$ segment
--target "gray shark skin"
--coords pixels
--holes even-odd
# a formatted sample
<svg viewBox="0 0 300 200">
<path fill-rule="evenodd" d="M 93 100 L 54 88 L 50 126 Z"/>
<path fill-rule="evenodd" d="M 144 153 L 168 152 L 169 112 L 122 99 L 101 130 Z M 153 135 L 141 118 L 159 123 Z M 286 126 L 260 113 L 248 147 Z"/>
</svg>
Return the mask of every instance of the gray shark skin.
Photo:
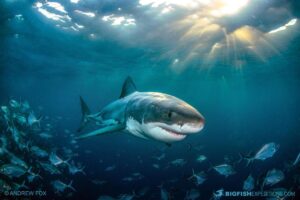
<svg viewBox="0 0 300 200">
<path fill-rule="evenodd" d="M 102 127 L 90 133 L 81 135 L 76 139 L 81 139 L 93 136 L 120 131 L 125 131 L 144 139 L 151 139 L 163 142 L 168 144 L 182 140 L 189 135 L 197 133 L 203 129 L 205 120 L 203 116 L 193 107 L 187 103 L 173 96 L 167 94 L 155 92 L 138 92 L 131 78 L 129 76 L 124 82 L 121 94 L 119 99 L 111 103 L 105 107 L 98 113 L 92 114 L 84 101 L 80 96 L 81 107 L 83 115 L 81 125 L 78 131 L 81 131 L 89 122 L 93 121 Z"/>
</svg>

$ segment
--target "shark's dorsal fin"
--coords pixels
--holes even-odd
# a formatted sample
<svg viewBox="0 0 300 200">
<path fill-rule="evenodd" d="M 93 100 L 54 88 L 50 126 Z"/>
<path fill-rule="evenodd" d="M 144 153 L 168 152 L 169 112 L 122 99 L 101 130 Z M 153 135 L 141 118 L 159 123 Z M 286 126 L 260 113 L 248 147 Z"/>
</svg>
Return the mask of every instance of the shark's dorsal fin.
<svg viewBox="0 0 300 200">
<path fill-rule="evenodd" d="M 122 98 L 129 95 L 134 92 L 137 91 L 136 87 L 134 83 L 131 78 L 131 77 L 128 76 L 124 82 L 122 88 L 121 94 L 119 98 Z"/>
</svg>

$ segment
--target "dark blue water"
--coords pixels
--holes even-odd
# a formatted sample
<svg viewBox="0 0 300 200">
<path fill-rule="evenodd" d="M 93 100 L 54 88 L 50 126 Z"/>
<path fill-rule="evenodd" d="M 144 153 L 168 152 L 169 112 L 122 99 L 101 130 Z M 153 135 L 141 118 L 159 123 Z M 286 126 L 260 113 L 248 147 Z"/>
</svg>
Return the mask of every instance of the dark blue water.
<svg viewBox="0 0 300 200">
<path fill-rule="evenodd" d="M 300 150 L 300 95 L 299 91 L 300 81 L 299 56 L 300 33 L 298 17 L 299 3 L 295 1 L 280 1 L 250 2 L 237 13 L 219 17 L 211 15 L 200 7 L 187 7 L 170 3 L 157 6 L 142 5 L 137 1 L 80 1 L 76 4 L 65 1 L 60 1 L 66 12 L 59 11 L 41 0 L 42 6 L 37 6 L 36 1 L 23 1 L 5 0 L 1 2 L 0 57 L 0 105 L 8 105 L 9 100 L 28 101 L 35 113 L 44 117 L 41 122 L 41 127 L 46 127 L 48 123 L 54 127 L 51 131 L 53 139 L 36 142 L 51 152 L 55 148 L 61 156 L 63 147 L 71 148 L 74 162 L 83 164 L 86 175 L 81 174 L 71 175 L 67 172 L 67 167 L 61 166 L 62 175 L 51 175 L 42 171 L 43 180 L 26 184 L 32 192 L 40 188 L 48 193 L 44 199 L 96 199 L 103 194 L 116 198 L 120 195 L 136 193 L 135 199 L 161 199 L 160 184 L 167 192 L 170 199 L 184 199 L 188 190 L 198 189 L 201 199 L 211 199 L 213 192 L 222 188 L 226 191 L 242 191 L 243 182 L 251 173 L 258 183 L 267 171 L 275 168 L 284 171 L 285 179 L 273 186 L 265 189 L 282 188 L 298 193 L 294 199 L 299 198 L 299 165 L 292 169 L 286 166 L 294 161 Z M 106 105 L 119 97 L 123 82 L 127 76 L 131 76 L 139 91 L 153 91 L 167 93 L 182 99 L 197 108 L 205 117 L 206 123 L 203 131 L 169 147 L 163 143 L 137 138 L 125 133 L 115 133 L 72 143 L 72 135 L 80 135 L 76 131 L 80 124 L 81 114 L 78 96 L 83 96 L 93 112 L 97 112 Z M 245 162 L 238 163 L 240 153 L 256 152 L 265 144 L 272 142 L 281 145 L 274 156 L 264 161 L 255 161 L 247 167 Z M 211 167 L 225 162 L 232 165 L 237 173 L 227 178 L 216 173 Z M 60 180 L 68 184 L 72 179 L 76 191 L 68 190 L 56 195 L 51 184 L 52 180 Z M 207 172 L 207 179 L 200 187 L 188 179 L 192 174 L 192 168 L 197 172 L 203 171 Z M 63 17 L 67 15 L 71 18 L 49 19 L 37 9 L 41 8 Z M 122 179 L 138 172 L 144 176 L 139 180 L 135 180 L 127 182 Z M 186 165 L 179 167 L 174 166 L 169 163 L 179 158 L 185 159 Z M 15 153 L 29 163 L 30 155 L 15 151 Z M 195 162 L 198 155 L 205 155 L 208 159 L 202 163 Z M 97 16 L 91 17 L 79 13 L 74 10 L 92 12 Z M 163 14 L 159 12 L 168 5 L 172 7 L 170 13 Z M 0 178 L 12 182 L 22 183 L 23 178 L 16 180 L 11 180 L 1 176 Z M 166 154 L 164 159 L 157 161 L 152 157 Z M 1 198 L 16 199 L 16 196 L 5 196 L 3 192 Z M 147 187 L 147 192 L 141 196 L 138 192 Z M 116 166 L 113 171 L 104 171 L 109 166 Z M 120 23 L 114 17 L 126 16 Z M 209 19 L 209 25 L 200 20 L 205 17 Z M 128 19 L 135 19 L 134 24 L 126 24 Z M 253 189 L 260 192 L 260 182 Z M 4 124 L 1 128 L 2 135 L 6 132 Z M 152 164 L 157 164 L 161 167 L 157 170 Z M 98 185 L 94 180 L 106 182 Z M 248 199 L 242 197 L 232 198 L 223 199 Z M 199 15 L 196 21 L 191 15 Z M 104 20 L 103 16 L 110 16 L 109 20 Z M 276 31 L 280 26 L 283 30 Z M 38 195 L 29 198 L 36 199 Z"/>
</svg>

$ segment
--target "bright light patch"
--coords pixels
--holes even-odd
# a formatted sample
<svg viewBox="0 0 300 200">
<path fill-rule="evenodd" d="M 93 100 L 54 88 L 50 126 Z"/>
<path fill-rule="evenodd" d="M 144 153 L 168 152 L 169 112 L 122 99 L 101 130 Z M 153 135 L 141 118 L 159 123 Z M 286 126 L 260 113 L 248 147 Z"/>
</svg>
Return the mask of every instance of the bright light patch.
<svg viewBox="0 0 300 200">
<path fill-rule="evenodd" d="M 226 15 L 232 15 L 237 13 L 248 4 L 249 0 L 139 0 L 139 4 L 143 6 L 150 6 L 154 8 L 162 7 L 162 13 L 166 13 L 170 11 L 170 7 L 173 5 L 179 7 L 194 9 L 195 8 L 199 8 L 210 11 L 210 14 L 216 17 L 220 17 Z"/>
<path fill-rule="evenodd" d="M 38 2 L 34 4 L 34 7 L 38 9 L 36 10 L 46 17 L 50 19 L 55 21 L 59 21 L 65 23 L 67 21 L 71 21 L 71 18 L 66 14 L 67 12 L 65 11 L 63 6 L 61 6 L 61 4 L 54 2 L 48 2 L 45 4 L 40 3 L 42 2 Z M 63 15 L 51 12 L 44 8 L 46 6 L 51 7 L 60 12 L 65 13 Z"/>
<path fill-rule="evenodd" d="M 285 30 L 286 30 L 286 26 L 281 26 L 283 27 L 280 27 L 276 29 L 272 30 L 269 32 L 270 34 L 278 32 Z"/>
<path fill-rule="evenodd" d="M 89 38 L 93 40 L 97 38 L 96 34 L 92 33 L 90 35 L 89 33 Z"/>
<path fill-rule="evenodd" d="M 249 44 L 253 44 L 256 41 L 257 37 L 253 28 L 249 26 L 245 26 L 243 27 L 242 27 L 233 32 L 233 34 L 235 37 L 236 38 L 242 42 Z"/>
<path fill-rule="evenodd" d="M 163 8 L 161 12 L 163 14 L 168 13 L 174 9 L 170 6 Z"/>
<path fill-rule="evenodd" d="M 121 16 L 123 17 L 117 17 L 111 18 L 112 22 L 113 27 L 114 26 L 117 25 L 121 25 L 124 20 L 125 22 L 125 17 Z"/>
<path fill-rule="evenodd" d="M 297 20 L 298 19 L 293 19 L 289 21 L 285 26 L 292 26 L 296 24 Z"/>
<path fill-rule="evenodd" d="M 111 15 L 104 16 L 103 15 L 102 20 L 106 22 L 110 22 L 112 26 L 116 26 L 123 25 L 125 26 L 136 25 L 135 23 L 135 19 L 131 18 L 127 18 L 123 16 L 116 16 L 113 14 Z"/>
<path fill-rule="evenodd" d="M 133 25 L 137 25 L 135 23 L 135 19 L 131 18 L 127 19 L 126 18 L 126 23 L 123 24 L 126 26 Z"/>
<path fill-rule="evenodd" d="M 53 8 L 58 11 L 63 13 L 67 13 L 65 9 L 60 3 L 56 2 L 47 2 L 46 5 Z"/>
<path fill-rule="evenodd" d="M 134 10 L 125 5 L 124 9 L 122 3 L 111 3 L 115 1 L 107 1 L 103 2 L 104 7 L 96 7 L 94 1 L 72 0 L 63 1 L 57 0 L 36 0 L 33 7 L 46 18 L 62 30 L 75 32 L 86 36 L 91 39 L 98 39 L 105 40 L 106 33 L 112 34 L 124 34 L 131 43 L 133 37 L 140 32 L 145 35 L 145 43 L 152 41 L 162 41 L 161 44 L 168 43 L 173 44 L 163 49 L 162 59 L 168 58 L 171 67 L 177 70 L 181 70 L 187 66 L 213 66 L 219 58 L 225 60 L 234 66 L 242 66 L 244 53 L 243 49 L 247 49 L 247 56 L 249 52 L 264 61 L 274 52 L 278 53 L 272 45 L 266 36 L 268 33 L 260 31 L 264 27 L 268 27 L 273 24 L 274 30 L 268 30 L 270 34 L 289 29 L 297 23 L 297 19 L 295 18 L 278 25 L 280 19 L 275 26 L 275 20 L 261 20 L 261 22 L 253 23 L 256 19 L 251 16 L 258 16 L 255 9 L 251 8 L 247 10 L 251 3 L 258 7 L 267 4 L 263 1 L 237 0 L 139 0 L 134 2 Z M 278 15 L 293 16 L 291 13 L 288 15 L 288 8 L 276 9 L 271 6 L 270 13 L 265 17 L 277 19 Z M 20 20 L 24 18 L 20 15 L 16 15 L 14 20 Z M 71 19 L 68 13 L 74 14 L 77 18 Z M 79 8 L 78 4 L 84 3 L 84 8 Z M 164 34 L 173 33 L 168 37 L 164 37 Z M 243 11 L 247 11 L 247 15 L 242 15 Z M 109 14 L 107 11 L 106 6 L 110 8 Z M 250 27 L 244 24 L 255 24 Z M 140 29 L 136 29 L 137 25 L 141 25 Z M 105 30 L 105 34 L 102 34 L 103 27 Z M 108 26 L 111 30 L 107 30 Z M 122 36 L 119 40 L 123 40 Z"/>
<path fill-rule="evenodd" d="M 72 26 L 69 28 L 77 32 L 79 31 L 76 27 Z"/>
<path fill-rule="evenodd" d="M 71 3 L 77 4 L 80 0 L 70 0 Z"/>
<path fill-rule="evenodd" d="M 296 24 L 297 20 L 298 19 L 293 19 L 291 20 L 286 24 L 285 25 L 278 28 L 270 31 L 269 34 L 271 34 L 285 30 L 290 26 L 292 26 Z"/>
<path fill-rule="evenodd" d="M 104 16 L 103 15 L 102 20 L 106 22 L 107 21 L 110 19 L 110 15 L 108 16 Z"/>
<path fill-rule="evenodd" d="M 85 26 L 75 23 L 75 26 L 80 29 L 83 29 L 84 27 Z"/>
<path fill-rule="evenodd" d="M 37 2 L 35 5 L 35 7 L 40 8 L 44 5 L 40 2 Z"/>
<path fill-rule="evenodd" d="M 211 3 L 213 1 L 211 0 L 198 0 L 200 4 L 207 5 Z"/>
<path fill-rule="evenodd" d="M 15 19 L 20 20 L 18 21 L 23 21 L 24 19 L 22 14 L 17 14 L 16 16 L 15 14 Z"/>
<path fill-rule="evenodd" d="M 210 1 L 208 0 L 140 0 L 139 3 L 139 4 L 143 6 L 147 6 L 150 5 L 151 7 L 155 7 L 164 6 L 173 5 L 190 8 L 194 8 L 198 6 L 200 4 L 204 2 Z"/>
<path fill-rule="evenodd" d="M 216 44 L 215 42 L 214 46 L 213 44 L 210 51 L 208 55 L 210 59 L 214 58 L 214 57 L 218 51 L 220 49 L 224 46 L 223 45 L 217 42 Z"/>
<path fill-rule="evenodd" d="M 79 14 L 84 15 L 88 17 L 92 17 L 91 18 L 96 16 L 95 13 L 91 12 L 86 12 L 79 10 L 77 10 L 73 11 Z"/>
<path fill-rule="evenodd" d="M 230 0 L 217 0 L 219 1 L 214 1 L 213 5 L 210 5 L 214 8 L 213 9 L 211 13 L 213 16 L 220 17 L 226 15 L 233 15 L 237 13 L 243 8 L 247 5 L 249 0 L 234 0 L 236 1 Z"/>
<path fill-rule="evenodd" d="M 53 20 L 58 21 L 63 21 L 64 16 L 53 13 L 50 12 L 43 8 L 38 8 L 38 11 L 46 17 Z"/>
</svg>

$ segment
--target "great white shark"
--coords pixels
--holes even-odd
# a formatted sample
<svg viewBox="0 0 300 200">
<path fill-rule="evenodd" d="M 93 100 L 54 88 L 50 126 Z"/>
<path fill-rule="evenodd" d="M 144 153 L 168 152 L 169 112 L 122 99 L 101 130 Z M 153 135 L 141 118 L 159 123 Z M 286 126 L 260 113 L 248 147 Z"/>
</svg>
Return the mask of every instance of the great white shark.
<svg viewBox="0 0 300 200">
<path fill-rule="evenodd" d="M 81 108 L 82 112 L 82 118 L 81 125 L 78 131 L 80 131 L 85 127 L 88 122 L 92 121 L 101 126 L 99 129 L 86 134 L 81 135 L 76 139 L 82 139 L 103 134 L 122 131 L 128 132 L 135 136 L 145 139 L 151 139 L 163 142 L 168 144 L 182 140 L 188 136 L 200 132 L 204 127 L 205 120 L 203 116 L 193 107 L 182 100 L 167 94 L 156 92 L 138 92 L 134 83 L 130 77 L 127 77 L 123 85 L 120 98 L 104 107 L 100 112 L 92 114 L 84 100 L 80 97 Z"/>
</svg>

